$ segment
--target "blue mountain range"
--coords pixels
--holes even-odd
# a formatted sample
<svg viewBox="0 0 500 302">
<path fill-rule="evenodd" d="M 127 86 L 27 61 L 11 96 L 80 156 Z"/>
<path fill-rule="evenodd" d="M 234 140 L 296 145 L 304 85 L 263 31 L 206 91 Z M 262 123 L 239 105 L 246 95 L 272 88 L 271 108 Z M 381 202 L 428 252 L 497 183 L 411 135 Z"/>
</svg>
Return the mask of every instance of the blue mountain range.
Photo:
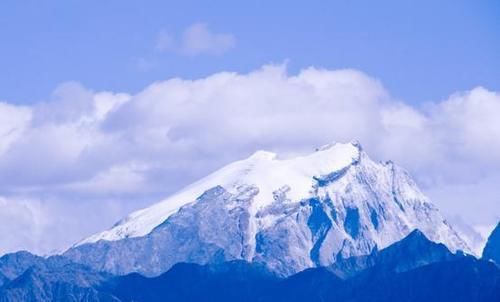
<svg viewBox="0 0 500 302">
<path fill-rule="evenodd" d="M 3 277 L 3 283 L 0 289 L 0 301 L 189 301 L 493 301 L 500 301 L 500 267 L 488 259 L 479 259 L 463 253 L 452 253 L 443 245 L 432 242 L 421 232 L 416 230 L 400 241 L 386 248 L 366 256 L 343 259 L 333 266 L 310 268 L 288 277 L 283 277 L 268 269 L 264 263 L 251 263 L 239 260 L 203 265 L 191 263 L 178 263 L 165 273 L 155 277 L 147 277 L 137 273 L 120 276 L 99 272 L 61 256 L 44 258 L 21 252 L 6 255 L 0 258 L 0 273 Z"/>
</svg>

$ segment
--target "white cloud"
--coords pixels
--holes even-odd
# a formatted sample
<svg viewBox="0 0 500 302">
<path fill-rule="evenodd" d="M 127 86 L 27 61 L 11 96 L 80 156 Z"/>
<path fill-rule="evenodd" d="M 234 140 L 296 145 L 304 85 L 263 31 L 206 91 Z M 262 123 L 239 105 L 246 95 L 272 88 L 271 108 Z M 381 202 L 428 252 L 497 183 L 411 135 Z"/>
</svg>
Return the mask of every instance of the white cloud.
<svg viewBox="0 0 500 302">
<path fill-rule="evenodd" d="M 130 162 L 130 163 L 113 166 L 105 171 L 99 172 L 90 179 L 69 184 L 66 189 L 76 193 L 85 192 L 85 193 L 104 194 L 122 193 L 126 192 L 135 193 L 139 193 L 148 189 L 148 185 L 145 181 L 144 173 L 147 173 L 148 167 L 142 164 Z"/>
<path fill-rule="evenodd" d="M 233 49 L 236 45 L 236 39 L 232 34 L 226 33 L 218 33 L 210 30 L 207 24 L 203 23 L 194 23 L 185 29 L 180 37 L 176 39 L 173 35 L 165 30 L 161 30 L 156 37 L 155 46 L 155 50 L 162 52 L 173 52 L 178 54 L 191 56 L 200 55 L 221 55 Z M 145 59 L 141 59 L 142 64 Z"/>
<path fill-rule="evenodd" d="M 12 142 L 16 140 L 22 135 L 25 128 L 29 123 L 31 119 L 31 109 L 27 107 L 16 106 L 5 103 L 0 102 L 0 155 L 4 152 Z"/>
<path fill-rule="evenodd" d="M 185 54 L 192 55 L 205 54 L 220 55 L 235 47 L 236 42 L 235 38 L 231 34 L 223 33 L 217 33 L 211 32 L 206 24 L 202 23 L 196 23 L 187 28 L 183 34 L 182 43 L 182 50 Z"/>
<path fill-rule="evenodd" d="M 328 70 L 309 68 L 289 76 L 285 66 L 270 65 L 246 74 L 222 72 L 197 80 L 172 79 L 154 83 L 135 95 L 106 92 L 93 92 L 76 83 L 65 84 L 59 87 L 49 101 L 29 108 L 0 103 L 0 132 L 6 138 L 0 144 L 0 193 L 14 202 L 24 195 L 32 199 L 42 198 L 51 211 L 40 211 L 41 215 L 55 212 L 59 215 L 48 215 L 48 225 L 73 225 L 78 222 L 80 231 L 69 234 L 64 243 L 44 239 L 37 247 L 41 252 L 62 246 L 113 223 L 119 214 L 157 200 L 228 162 L 245 157 L 257 149 L 268 149 L 286 156 L 307 152 L 332 141 L 360 140 L 369 154 L 380 160 L 392 159 L 411 171 L 423 186 L 448 213 L 462 215 L 474 224 L 489 224 L 500 211 L 500 201 L 493 180 L 500 179 L 500 125 L 497 118 L 500 113 L 500 98 L 498 93 L 479 88 L 451 95 L 448 99 L 419 108 L 394 100 L 379 81 L 355 70 Z M 20 229 L 28 228 L 20 211 L 6 212 Z M 98 221 L 83 219 L 91 211 L 99 211 Z M 85 210 L 77 211 L 66 205 L 86 205 Z M 16 242 L 17 247 L 31 247 L 31 242 Z M 99 206 L 114 208 L 108 216 Z M 471 212 L 471 202 L 483 210 Z M 71 217 L 71 221 L 61 221 L 59 216 Z M 37 234 L 44 238 L 52 235 L 43 232 Z M 482 193 L 473 195 L 476 188 Z M 456 192 L 463 192 L 458 199 Z"/>
<path fill-rule="evenodd" d="M 497 163 L 500 159 L 500 94 L 486 90 L 485 88 L 479 87 L 470 91 L 454 94 L 447 100 L 440 104 L 434 113 L 437 126 L 447 132 L 457 134 L 449 139 L 452 139 L 454 144 L 458 145 L 458 149 L 463 156 L 473 156 L 474 160 L 490 162 L 492 160 Z"/>
<path fill-rule="evenodd" d="M 117 220 L 124 217 L 132 208 L 130 203 L 124 203 L 114 199 L 100 200 L 89 200 L 78 202 L 69 202 L 55 198 L 49 200 L 20 197 L 0 197 L 0 236 L 2 240 L 0 244 L 0 255 L 20 250 L 28 250 L 43 255 L 56 252 L 60 252 L 68 248 L 77 241 L 83 239 L 98 228 L 104 228 L 109 227 L 109 219 Z"/>
</svg>

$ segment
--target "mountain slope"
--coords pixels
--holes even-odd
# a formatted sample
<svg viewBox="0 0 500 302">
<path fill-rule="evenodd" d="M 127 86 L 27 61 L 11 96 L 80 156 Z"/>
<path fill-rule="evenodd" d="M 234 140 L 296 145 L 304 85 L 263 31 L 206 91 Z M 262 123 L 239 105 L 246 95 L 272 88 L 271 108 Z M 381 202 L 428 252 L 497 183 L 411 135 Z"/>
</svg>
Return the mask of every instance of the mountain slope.
<svg viewBox="0 0 500 302">
<path fill-rule="evenodd" d="M 4 275 L 1 273 L 0 274 L 0 287 L 4 285 L 6 283 L 10 281 L 10 279 L 9 279 Z"/>
<path fill-rule="evenodd" d="M 391 162 L 377 163 L 371 160 L 358 143 L 329 145 L 308 156 L 285 160 L 279 159 L 273 154 L 261 151 L 247 159 L 229 165 L 188 187 L 167 200 L 132 214 L 109 230 L 86 239 L 64 254 L 70 258 L 99 270 L 122 274 L 136 271 L 148 275 L 158 275 L 179 262 L 214 263 L 239 259 L 254 262 L 263 262 L 273 271 L 286 276 L 311 267 L 332 265 L 338 259 L 370 254 L 374 249 L 381 249 L 401 239 L 418 227 L 430 240 L 444 243 L 449 249 L 470 251 L 466 244 L 422 193 L 406 172 Z"/>
<path fill-rule="evenodd" d="M 350 278 L 373 267 L 383 268 L 385 270 L 395 272 L 402 272 L 411 270 L 426 265 L 434 263 L 455 260 L 465 255 L 459 253 L 455 254 L 451 253 L 443 244 L 433 242 L 426 238 L 424 234 L 419 230 L 415 230 L 403 239 L 380 251 L 373 251 L 370 255 L 356 256 L 345 259 L 338 259 L 329 269 L 338 276 L 344 279 Z"/>
<path fill-rule="evenodd" d="M 495 229 L 494 229 L 489 237 L 486 245 L 483 251 L 483 258 L 486 259 L 494 261 L 496 264 L 500 266 L 500 222 L 499 222 Z"/>
<path fill-rule="evenodd" d="M 44 258 L 39 256 L 34 255 L 26 251 L 18 251 L 20 252 L 11 253 L 3 255 L 0 259 L 0 274 L 11 280 L 16 278 L 26 271 L 26 270 L 35 265 L 39 265 L 44 262 Z"/>
<path fill-rule="evenodd" d="M 161 301 L 257 301 L 262 294 L 272 288 L 279 279 L 261 266 L 240 261 L 235 261 L 215 265 L 205 266 L 183 263 L 177 264 L 169 271 L 155 278 L 147 278 L 135 273 L 125 276 L 112 279 L 101 286 L 101 291 L 106 292 L 122 301 L 146 301 L 150 302 Z"/>
<path fill-rule="evenodd" d="M 0 286 L 0 302 L 35 301 L 86 301 L 90 302 L 105 301 L 119 301 L 107 293 L 101 293 L 95 288 L 101 283 L 111 277 L 109 274 L 96 272 L 85 266 L 74 263 L 63 257 L 57 256 L 46 258 L 39 257 L 25 252 L 17 252 L 19 253 L 8 254 L 0 259 L 0 266 L 1 270 L 7 273 L 10 278 L 5 280 Z"/>
<path fill-rule="evenodd" d="M 100 292 L 93 287 L 105 280 L 100 275 L 84 268 L 71 267 L 67 267 L 59 269 L 53 269 L 47 270 L 43 268 L 33 267 L 24 272 L 21 276 L 5 284 L 0 289 L 0 301 L 5 302 L 29 301 L 46 302 L 52 302 L 59 301 L 63 302 L 70 301 L 86 301 L 90 302 L 107 301 L 119 301 L 117 299 L 108 294 Z"/>
</svg>

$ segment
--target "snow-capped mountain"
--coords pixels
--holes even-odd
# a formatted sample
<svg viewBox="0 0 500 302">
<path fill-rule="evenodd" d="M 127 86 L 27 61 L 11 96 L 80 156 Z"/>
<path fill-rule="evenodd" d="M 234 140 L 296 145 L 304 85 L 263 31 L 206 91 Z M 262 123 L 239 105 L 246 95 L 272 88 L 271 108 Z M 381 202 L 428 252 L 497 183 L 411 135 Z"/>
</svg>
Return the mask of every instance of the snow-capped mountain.
<svg viewBox="0 0 500 302">
<path fill-rule="evenodd" d="M 78 244 L 94 242 L 102 239 L 107 240 L 117 240 L 129 237 L 136 237 L 143 236 L 149 233 L 171 215 L 176 212 L 183 206 L 194 201 L 206 191 L 217 186 L 222 186 L 230 192 L 238 194 L 241 186 L 254 186 L 260 191 L 253 199 L 250 209 L 255 216 L 256 212 L 274 203 L 278 195 L 286 195 L 289 200 L 299 201 L 310 196 L 315 182 L 312 178 L 328 174 L 335 171 L 340 171 L 355 162 L 360 156 L 357 147 L 351 144 L 342 145 L 338 144 L 331 148 L 325 147 L 320 151 L 306 157 L 302 157 L 291 160 L 278 160 L 276 154 L 265 151 L 258 151 L 245 160 L 234 162 L 182 190 L 165 200 L 145 209 L 133 213 L 109 230 L 95 235 L 84 240 Z"/>
<path fill-rule="evenodd" d="M 206 263 L 239 259 L 264 263 L 272 270 L 282 275 L 289 275 L 310 267 L 331 265 L 339 258 L 369 254 L 375 249 L 382 249 L 403 238 L 417 228 L 431 240 L 445 244 L 452 251 L 472 252 L 463 239 L 444 219 L 438 210 L 422 193 L 407 172 L 391 162 L 379 163 L 371 161 L 358 142 L 344 144 L 337 143 L 324 147 L 309 155 L 292 159 L 279 159 L 276 154 L 260 151 L 246 159 L 228 165 L 161 202 L 150 207 L 133 213 L 110 229 L 83 240 L 64 254 L 79 262 L 87 264 L 97 269 L 121 274 L 136 271 L 149 275 L 160 274 L 179 262 Z"/>
</svg>

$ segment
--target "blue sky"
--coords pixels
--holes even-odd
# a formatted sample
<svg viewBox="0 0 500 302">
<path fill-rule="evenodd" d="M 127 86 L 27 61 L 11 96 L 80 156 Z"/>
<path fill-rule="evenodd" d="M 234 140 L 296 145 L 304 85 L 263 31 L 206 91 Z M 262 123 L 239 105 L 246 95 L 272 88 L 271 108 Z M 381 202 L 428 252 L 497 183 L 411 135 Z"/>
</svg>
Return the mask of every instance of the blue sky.
<svg viewBox="0 0 500 302">
<path fill-rule="evenodd" d="M 23 1 L 7 0 L 2 2 L 0 9 L 1 72 L 0 77 L 0 100 L 21 104 L 30 104 L 46 99 L 59 83 L 73 80 L 95 90 L 137 92 L 153 81 L 174 77 L 197 78 L 224 70 L 242 72 L 254 70 L 264 64 L 288 62 L 288 68 L 292 72 L 308 66 L 314 66 L 332 69 L 345 68 L 356 68 L 382 81 L 394 96 L 414 104 L 445 99 L 451 92 L 467 90 L 479 85 L 496 90 L 500 89 L 500 2 L 492 0 L 478 1 L 336 1 L 242 1 L 77 1 Z M 158 51 L 155 46 L 159 33 L 165 31 L 174 36 L 178 36 L 193 23 L 205 23 L 211 31 L 230 34 L 235 39 L 234 47 L 221 55 L 183 55 L 178 53 Z"/>
<path fill-rule="evenodd" d="M 374 160 L 392 160 L 408 170 L 427 195 L 452 219 L 460 220 L 485 230 L 500 219 L 500 118 L 500 1 L 247 1 L 89 1 L 4 0 L 0 5 L 0 220 L 4 222 L 0 228 L 0 252 L 26 249 L 41 253 L 63 249 L 83 238 L 107 228 L 132 211 L 148 206 L 230 162 L 247 157 L 258 149 L 270 150 L 285 158 L 305 154 L 326 143 L 358 140 Z"/>
</svg>

